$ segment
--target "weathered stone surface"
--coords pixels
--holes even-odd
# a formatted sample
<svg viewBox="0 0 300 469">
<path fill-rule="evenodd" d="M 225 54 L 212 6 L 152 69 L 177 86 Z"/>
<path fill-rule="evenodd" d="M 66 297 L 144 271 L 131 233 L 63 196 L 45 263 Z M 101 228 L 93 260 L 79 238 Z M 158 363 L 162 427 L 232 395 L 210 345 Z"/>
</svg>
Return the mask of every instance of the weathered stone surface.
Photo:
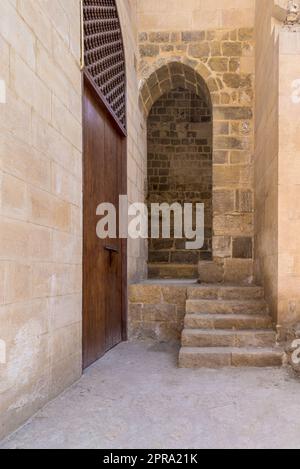
<svg viewBox="0 0 300 469">
<path fill-rule="evenodd" d="M 240 57 L 242 54 L 242 48 L 241 43 L 235 42 L 229 41 L 231 42 L 223 42 L 222 47 L 222 51 L 224 56 L 233 57 L 238 56 L 236 57 Z"/>
<path fill-rule="evenodd" d="M 223 258 L 227 257 L 231 257 L 232 253 L 232 244 L 231 237 L 227 236 L 214 236 L 213 241 L 213 252 L 215 257 Z"/>
<path fill-rule="evenodd" d="M 220 214 L 231 213 L 234 211 L 235 205 L 235 192 L 232 190 L 217 190 L 219 191 L 214 191 L 213 206 L 213 210 L 215 214 Z M 220 184 L 225 186 L 228 185 L 225 176 L 223 180 Z"/>
<path fill-rule="evenodd" d="M 162 286 L 162 290 L 163 300 L 165 303 L 174 304 L 181 310 L 186 307 L 185 306 L 187 295 L 187 287 L 183 286 L 183 287 L 175 285 L 173 286 Z"/>
<path fill-rule="evenodd" d="M 268 329 L 272 328 L 272 323 L 270 315 L 240 314 L 216 314 L 216 315 L 201 313 L 203 314 L 187 314 L 185 318 L 185 328 L 192 329 L 210 329 L 215 330 L 219 329 L 224 330 L 241 330 L 264 329 Z"/>
<path fill-rule="evenodd" d="M 150 279 L 196 279 L 198 275 L 198 270 L 197 266 L 193 265 L 165 264 L 149 264 L 148 269 L 148 275 Z"/>
<path fill-rule="evenodd" d="M 155 43 L 162 43 L 169 42 L 170 38 L 170 34 L 167 32 L 152 32 L 150 33 L 149 34 L 149 41 Z"/>
<path fill-rule="evenodd" d="M 240 28 L 238 32 L 238 39 L 241 41 L 251 41 L 254 37 L 254 32 L 253 28 Z"/>
<path fill-rule="evenodd" d="M 232 366 L 239 367 L 273 367 L 282 366 L 284 357 L 284 353 L 279 349 L 274 348 L 265 350 L 264 349 L 250 350 L 237 349 L 233 351 L 232 356 Z"/>
<path fill-rule="evenodd" d="M 237 211 L 242 212 L 252 212 L 253 210 L 253 192 L 248 190 L 238 190 L 236 194 L 236 207 Z"/>
<path fill-rule="evenodd" d="M 232 250 L 232 254 L 233 258 L 246 259 L 251 259 L 253 255 L 253 243 L 252 238 L 246 237 L 248 238 L 242 238 L 238 237 L 233 239 Z"/>
<path fill-rule="evenodd" d="M 227 72 L 228 70 L 228 60 L 227 58 L 219 57 L 214 57 L 210 59 L 209 60 L 208 65 L 213 71 L 220 72 Z"/>
<path fill-rule="evenodd" d="M 142 32 L 140 33 L 139 34 L 139 42 L 146 42 L 148 39 L 148 34 L 146 32 Z"/>
<path fill-rule="evenodd" d="M 218 297 L 218 287 L 213 285 L 203 285 L 199 284 L 199 285 L 191 287 L 188 288 L 187 293 L 187 299 L 217 299 Z"/>
<path fill-rule="evenodd" d="M 224 107 L 216 106 L 214 110 L 214 115 L 215 119 L 224 120 L 245 120 L 252 119 L 253 115 L 253 110 L 249 107 L 242 107 L 238 106 L 234 107 Z"/>
<path fill-rule="evenodd" d="M 184 347 L 180 350 L 179 361 L 179 367 L 184 368 L 220 368 L 227 367 L 231 366 L 231 354 L 230 350 L 212 348 L 202 349 L 196 348 Z"/>
<path fill-rule="evenodd" d="M 176 317 L 176 304 L 166 304 L 160 303 L 158 304 L 147 304 L 143 305 L 142 311 L 143 321 L 146 322 L 160 321 L 163 322 L 172 322 L 176 323 L 177 318 Z"/>
<path fill-rule="evenodd" d="M 204 41 L 205 39 L 205 31 L 188 31 L 182 33 L 182 41 L 185 42 L 193 42 Z"/>
<path fill-rule="evenodd" d="M 134 323 L 143 321 L 142 320 L 142 313 L 143 305 L 138 303 L 129 303 L 128 311 L 129 319 L 130 317 L 130 322 L 134 322 Z"/>
<path fill-rule="evenodd" d="M 158 55 L 159 51 L 159 46 L 154 44 L 141 44 L 140 47 L 140 51 L 141 57 L 154 57 Z"/>
<path fill-rule="evenodd" d="M 267 304 L 263 299 L 257 300 L 221 300 L 223 301 L 215 300 L 202 300 L 204 299 L 190 300 L 188 298 L 186 305 L 186 312 L 190 314 L 198 314 L 202 313 L 209 314 L 207 313 L 214 314 L 262 314 L 260 313 L 266 314 L 268 311 Z"/>
<path fill-rule="evenodd" d="M 271 347 L 274 345 L 276 337 L 276 333 L 270 330 L 266 331 L 262 330 L 261 331 L 253 330 L 249 331 L 239 330 L 238 331 L 232 330 L 224 330 L 216 329 L 218 330 L 184 329 L 182 336 L 182 347 L 236 347 L 240 348 L 245 347 Z"/>
<path fill-rule="evenodd" d="M 189 49 L 189 55 L 196 58 L 208 57 L 210 53 L 210 47 L 209 42 L 201 42 L 199 43 L 190 45 L 188 51 Z"/>
<path fill-rule="evenodd" d="M 202 262 L 200 261 L 198 266 L 199 278 L 201 282 L 206 283 L 219 283 L 223 281 L 223 266 L 214 262 Z"/>
<path fill-rule="evenodd" d="M 253 261 L 251 260 L 227 259 L 225 259 L 225 282 L 236 284 L 248 284 L 248 285 L 253 283 Z"/>
<path fill-rule="evenodd" d="M 216 215 L 214 219 L 214 228 L 215 234 L 220 236 L 224 235 L 233 236 L 252 236 L 253 232 L 253 215 L 249 213 L 242 214 L 234 213 L 235 214 Z"/>
<path fill-rule="evenodd" d="M 129 285 L 129 301 L 132 303 L 137 303 L 141 304 L 142 303 L 151 304 L 160 303 L 162 298 L 161 289 L 160 285 L 143 284 L 139 284 Z"/>
</svg>

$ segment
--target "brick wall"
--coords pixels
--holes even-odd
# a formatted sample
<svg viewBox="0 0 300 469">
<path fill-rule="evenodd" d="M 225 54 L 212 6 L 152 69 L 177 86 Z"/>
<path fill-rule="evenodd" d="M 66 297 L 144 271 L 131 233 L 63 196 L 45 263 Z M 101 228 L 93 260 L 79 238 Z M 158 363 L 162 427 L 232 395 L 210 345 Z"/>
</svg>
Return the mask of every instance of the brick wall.
<svg viewBox="0 0 300 469">
<path fill-rule="evenodd" d="M 179 202 L 183 207 L 183 203 L 205 203 L 205 245 L 201 251 L 185 250 L 185 239 L 168 239 L 150 240 L 149 262 L 197 264 L 200 258 L 207 260 L 212 258 L 211 246 L 212 242 L 212 133 L 211 110 L 204 97 L 198 96 L 190 91 L 179 88 L 163 95 L 153 106 L 148 118 L 148 203 L 171 203 Z M 171 224 L 171 235 L 174 235 L 174 226 Z"/>
</svg>

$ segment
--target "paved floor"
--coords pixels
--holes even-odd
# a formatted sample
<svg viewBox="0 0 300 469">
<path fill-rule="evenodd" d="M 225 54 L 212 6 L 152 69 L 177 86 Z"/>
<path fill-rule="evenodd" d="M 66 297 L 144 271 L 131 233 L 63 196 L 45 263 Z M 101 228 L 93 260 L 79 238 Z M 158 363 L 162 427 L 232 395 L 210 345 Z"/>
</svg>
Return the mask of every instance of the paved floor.
<svg viewBox="0 0 300 469">
<path fill-rule="evenodd" d="M 300 383 L 288 370 L 272 369 L 227 369 L 219 371 L 209 370 L 183 370 L 176 367 L 177 351 L 162 345 L 132 344 L 122 344 L 86 372 L 85 376 L 80 381 L 40 412 L 20 430 L 0 445 L 0 448 L 101 448 L 105 449 L 162 448 L 300 448 Z"/>
</svg>

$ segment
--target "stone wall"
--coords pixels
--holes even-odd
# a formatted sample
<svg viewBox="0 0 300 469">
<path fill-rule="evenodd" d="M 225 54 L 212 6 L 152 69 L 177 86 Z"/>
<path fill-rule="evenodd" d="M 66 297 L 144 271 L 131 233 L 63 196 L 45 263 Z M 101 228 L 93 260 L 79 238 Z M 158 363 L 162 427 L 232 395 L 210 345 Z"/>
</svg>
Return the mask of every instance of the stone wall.
<svg viewBox="0 0 300 469">
<path fill-rule="evenodd" d="M 5 82 L 7 103 L 0 103 L 0 339 L 0 353 L 5 342 L 7 355 L 6 364 L 0 364 L 0 438 L 16 428 L 41 407 L 80 377 L 82 370 L 82 151 L 82 96 L 80 63 L 80 21 L 79 0 L 2 0 L 0 20 L 0 87 Z M 138 56 L 135 1 L 119 0 L 118 4 L 124 36 L 127 71 L 128 97 L 128 189 L 130 201 L 144 200 L 146 167 L 146 124 L 138 105 L 139 94 L 136 66 Z M 138 280 L 146 275 L 146 242 L 130 241 L 128 250 L 129 260 L 128 266 L 130 279 Z"/>
<path fill-rule="evenodd" d="M 0 229 L 0 339 L 6 342 L 7 362 L 0 365 L 0 437 L 13 430 L 48 401 L 81 376 L 82 241 L 82 127 L 80 55 L 80 22 L 79 1 L 52 0 L 40 2 L 33 0 L 1 0 L 0 47 L 1 53 L 0 76 L 6 83 L 6 104 L 0 104 L 1 212 Z"/>
<path fill-rule="evenodd" d="M 137 68 L 138 58 L 139 53 L 137 41 L 137 9 L 135 0 L 117 0 L 117 4 L 120 17 L 125 48 L 127 80 L 127 109 L 128 129 L 127 146 L 128 168 L 128 191 L 129 203 L 144 202 L 146 197 L 147 159 L 147 154 L 146 145 L 147 141 L 146 132 L 146 120 L 139 106 L 139 98 Z M 128 278 L 129 282 L 134 282 L 147 277 L 147 260 L 148 256 L 146 240 L 134 240 L 128 239 Z"/>
<path fill-rule="evenodd" d="M 276 29 L 273 23 L 273 0 L 263 0 L 256 3 L 256 104 L 255 113 L 256 117 L 255 128 L 255 204 L 256 208 L 255 217 L 255 273 L 256 283 L 264 285 L 266 297 L 270 306 L 271 311 L 276 319 L 277 313 L 278 279 L 278 124 L 278 50 Z"/>
<path fill-rule="evenodd" d="M 185 239 L 174 239 L 174 219 L 171 225 L 171 239 L 154 239 L 150 241 L 149 252 L 149 261 L 154 263 L 161 262 L 166 263 L 193 264 L 197 265 L 200 259 L 210 260 L 212 256 L 212 138 L 211 109 L 204 97 L 198 96 L 190 91 L 179 88 L 164 94 L 153 106 L 148 118 L 148 203 L 179 203 L 183 207 L 183 203 L 193 203 L 195 216 L 196 203 L 203 203 L 205 207 L 205 245 L 201 251 L 185 249 Z"/>
<path fill-rule="evenodd" d="M 186 304 L 188 285 L 172 284 L 153 284 L 146 282 L 130 286 L 129 293 L 129 340 L 146 340 L 171 343 L 179 343 L 183 327 L 186 308 Z"/>
<path fill-rule="evenodd" d="M 213 254 L 218 271 L 215 278 L 220 281 L 250 283 L 253 279 L 253 240 L 254 228 L 253 181 L 253 117 L 254 95 L 254 34 L 252 28 L 182 31 L 140 31 L 140 56 L 141 98 L 147 115 L 156 101 L 175 84 L 196 92 L 199 87 L 206 86 L 213 104 Z"/>
<path fill-rule="evenodd" d="M 299 281 L 299 234 L 300 230 L 298 209 L 300 172 L 299 171 L 299 132 L 296 123 L 299 119 L 300 112 L 299 89 L 300 72 L 299 61 L 300 52 L 299 45 L 300 29 L 296 33 L 284 29 L 282 22 L 277 21 L 273 16 L 276 12 L 273 0 L 264 0 L 257 3 L 256 22 L 257 47 L 256 62 L 257 69 L 256 86 L 256 134 L 255 167 L 256 218 L 255 227 L 255 264 L 256 280 L 264 285 L 267 299 L 272 313 L 278 325 L 279 337 L 284 340 L 292 325 L 299 322 L 300 314 Z"/>
<path fill-rule="evenodd" d="M 217 29 L 222 28 L 253 27 L 254 21 L 254 16 L 255 0 L 162 0 L 137 0 L 138 14 L 138 22 L 140 31 L 151 30 L 155 31 L 166 30 L 180 31 L 182 30 Z"/>
<path fill-rule="evenodd" d="M 300 135 L 299 131 L 300 109 L 300 24 L 297 32 L 286 31 L 281 29 L 279 36 L 279 145 L 278 168 L 278 325 L 284 328 L 300 322 L 300 258 L 299 254 L 300 244 L 300 211 L 299 207 L 300 193 Z"/>
</svg>

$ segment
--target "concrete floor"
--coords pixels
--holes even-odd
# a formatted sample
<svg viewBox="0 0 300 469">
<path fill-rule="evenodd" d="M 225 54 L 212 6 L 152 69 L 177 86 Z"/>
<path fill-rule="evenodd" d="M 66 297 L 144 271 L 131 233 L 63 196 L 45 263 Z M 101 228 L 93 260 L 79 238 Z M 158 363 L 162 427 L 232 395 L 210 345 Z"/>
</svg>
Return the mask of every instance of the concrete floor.
<svg viewBox="0 0 300 469">
<path fill-rule="evenodd" d="M 123 449 L 145 448 L 149 449 L 170 448 L 295 448 L 300 449 L 300 383 L 289 370 L 271 369 L 185 370 L 176 368 L 177 350 L 162 345 L 125 343 L 120 345 L 88 370 L 80 381 L 54 401 L 49 404 L 21 429 L 1 444 L 0 448 L 34 448 L 66 449 L 81 448 Z"/>
</svg>

